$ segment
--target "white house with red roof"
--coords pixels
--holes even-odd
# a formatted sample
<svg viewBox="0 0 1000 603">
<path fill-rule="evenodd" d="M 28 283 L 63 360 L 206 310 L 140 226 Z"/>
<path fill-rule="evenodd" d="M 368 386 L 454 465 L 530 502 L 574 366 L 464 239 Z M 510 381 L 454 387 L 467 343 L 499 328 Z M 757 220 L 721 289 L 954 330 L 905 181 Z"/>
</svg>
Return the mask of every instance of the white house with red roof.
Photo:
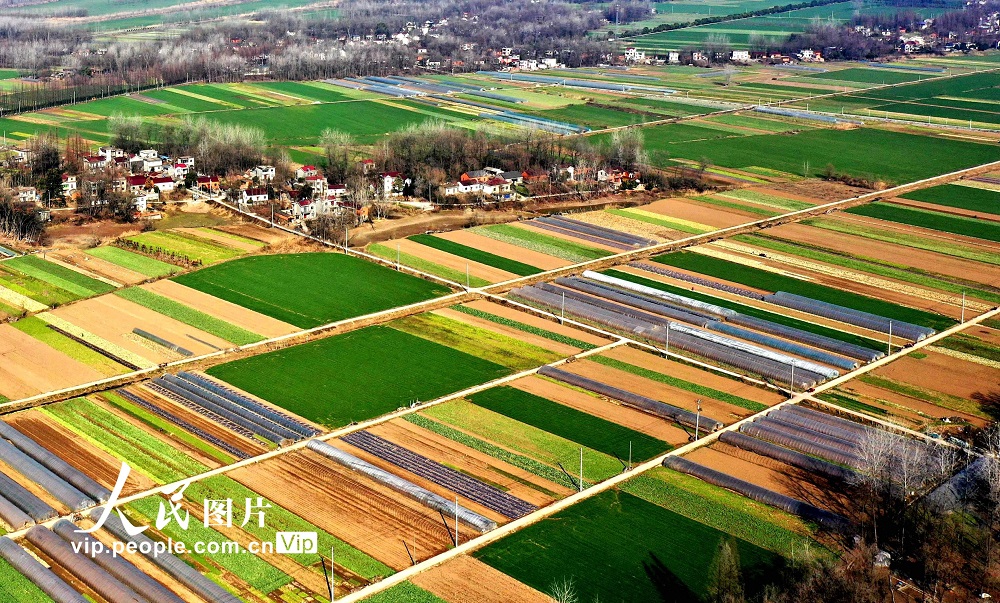
<svg viewBox="0 0 1000 603">
<path fill-rule="evenodd" d="M 296 178 L 300 179 L 304 179 L 318 175 L 318 170 L 315 166 L 311 165 L 304 165 L 296 170 Z"/>
</svg>

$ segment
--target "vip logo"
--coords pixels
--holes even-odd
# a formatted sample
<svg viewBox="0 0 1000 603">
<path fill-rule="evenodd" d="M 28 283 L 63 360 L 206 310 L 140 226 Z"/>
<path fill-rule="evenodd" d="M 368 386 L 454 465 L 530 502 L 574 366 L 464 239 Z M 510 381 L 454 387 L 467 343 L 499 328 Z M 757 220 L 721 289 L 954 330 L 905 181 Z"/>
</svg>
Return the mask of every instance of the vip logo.
<svg viewBox="0 0 1000 603">
<path fill-rule="evenodd" d="M 317 534 L 314 532 L 276 532 L 275 549 L 278 554 L 315 554 L 318 550 L 318 545 Z"/>
</svg>

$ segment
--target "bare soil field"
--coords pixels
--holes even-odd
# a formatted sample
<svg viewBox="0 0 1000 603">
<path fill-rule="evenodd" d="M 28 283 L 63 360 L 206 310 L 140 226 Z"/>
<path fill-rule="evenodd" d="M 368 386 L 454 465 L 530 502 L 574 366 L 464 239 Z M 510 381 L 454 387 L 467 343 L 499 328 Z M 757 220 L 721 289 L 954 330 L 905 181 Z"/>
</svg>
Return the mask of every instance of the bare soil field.
<svg viewBox="0 0 1000 603">
<path fill-rule="evenodd" d="M 451 538 L 439 515 L 418 503 L 349 470 L 311 451 L 301 451 L 270 460 L 262 464 L 235 470 L 228 475 L 255 491 L 266 494 L 271 500 L 397 570 L 410 566 L 411 562 L 403 544 L 404 540 L 419 562 L 442 552 L 450 546 Z M 466 528 L 466 538 L 472 533 Z"/>
<path fill-rule="evenodd" d="M 535 376 L 520 379 L 509 384 L 513 387 L 565 405 L 575 409 L 616 423 L 675 445 L 686 443 L 689 436 L 684 430 L 662 419 L 593 395 L 586 394 L 576 389 L 569 388 Z"/>
<path fill-rule="evenodd" d="M 720 443 L 702 447 L 685 456 L 689 460 L 749 482 L 838 513 L 844 513 L 848 509 L 849 498 L 838 492 L 823 478 L 769 458 Z"/>
<path fill-rule="evenodd" d="M 434 311 L 433 313 L 464 323 L 506 335 L 516 339 L 560 354 L 564 356 L 570 356 L 580 352 L 579 348 L 558 342 L 484 319 L 447 308 Z"/>
<path fill-rule="evenodd" d="M 728 424 L 750 415 L 750 411 L 730 404 L 673 387 L 587 360 L 581 360 L 561 366 L 564 370 L 583 376 L 687 410 L 695 412 L 697 407 L 697 400 L 701 399 L 705 416 Z"/>
<path fill-rule="evenodd" d="M 205 313 L 211 315 L 268 338 L 276 337 L 300 331 L 297 327 L 230 302 L 188 287 L 171 280 L 165 279 L 142 286 L 146 289 Z"/>
<path fill-rule="evenodd" d="M 510 494 L 537 506 L 544 506 L 556 500 L 553 494 L 564 496 L 574 492 L 563 485 L 554 483 L 528 472 L 401 419 L 396 419 L 372 428 L 370 432 L 432 459 L 474 476 L 485 482 L 501 486 Z"/>
<path fill-rule="evenodd" d="M 995 398 L 1000 394 L 1000 370 L 931 351 L 925 349 L 926 357 L 918 359 L 909 355 L 875 370 L 875 374 L 930 390 L 969 399 L 977 399 L 991 396 Z"/>
<path fill-rule="evenodd" d="M 167 352 L 165 348 L 148 346 L 132 333 L 132 328 L 140 328 L 198 355 L 232 347 L 231 343 L 114 295 L 105 295 L 58 308 L 52 313 L 76 325 L 155 363 L 161 363 L 176 359 L 176 355 Z"/>
<path fill-rule="evenodd" d="M 413 579 L 413 583 L 450 603 L 550 603 L 552 598 L 489 566 L 467 555 L 463 555 L 420 574 Z"/>
<path fill-rule="evenodd" d="M 154 404 L 177 417 L 203 430 L 242 451 L 252 455 L 260 454 L 266 451 L 266 447 L 259 441 L 245 438 L 222 426 L 210 420 L 143 387 L 131 387 L 130 392 Z"/>
<path fill-rule="evenodd" d="M 47 257 L 55 258 L 67 264 L 104 277 L 125 285 L 134 285 L 149 279 L 149 277 L 140 273 L 132 271 L 112 263 L 74 249 L 62 249 L 48 252 Z"/>
<path fill-rule="evenodd" d="M 984 419 L 970 414 L 941 407 L 923 400 L 865 383 L 855 379 L 839 387 L 862 397 L 866 403 L 885 408 L 890 412 L 901 416 L 919 425 L 924 425 L 931 421 L 939 420 L 948 417 L 958 416 L 974 425 L 981 426 L 985 425 Z"/>
<path fill-rule="evenodd" d="M 663 358 L 641 350 L 627 346 L 618 346 L 602 355 L 687 381 L 751 400 L 770 406 L 784 401 L 785 397 L 777 392 L 738 381 L 715 373 Z"/>
<path fill-rule="evenodd" d="M 121 461 L 102 450 L 89 444 L 86 439 L 65 428 L 37 410 L 31 410 L 8 417 L 6 421 L 80 471 L 109 489 L 114 488 L 121 466 Z M 155 485 L 153 481 L 137 472 L 131 472 L 123 490 L 123 495 L 127 496 L 150 489 Z"/>
<path fill-rule="evenodd" d="M 420 257 L 432 262 L 460 272 L 464 274 L 468 268 L 470 276 L 484 279 L 492 283 L 509 280 L 518 277 L 512 273 L 476 262 L 417 243 L 407 239 L 397 239 L 388 241 L 384 244 L 393 250 L 398 246 L 400 252 Z"/>
<path fill-rule="evenodd" d="M 572 327 L 566 326 L 525 311 L 521 311 L 505 305 L 485 300 L 476 300 L 464 305 L 486 312 L 572 338 L 598 346 L 610 343 L 607 339 Z"/>
<path fill-rule="evenodd" d="M 135 224 L 125 224 L 109 221 L 90 222 L 77 224 L 71 221 L 55 223 L 46 228 L 45 239 L 47 246 L 66 246 L 80 248 L 92 247 L 96 241 L 111 240 L 120 237 L 138 233 L 141 227 Z"/>
<path fill-rule="evenodd" d="M 0 393 L 12 400 L 40 393 L 98 380 L 104 377 L 100 372 L 81 363 L 24 333 L 8 325 L 0 325 L 0 388 Z"/>
<path fill-rule="evenodd" d="M 872 258 L 890 263 L 901 264 L 934 273 L 989 284 L 1000 283 L 1000 266 L 996 266 L 914 248 L 907 248 L 859 236 L 844 234 L 800 224 L 793 223 L 779 226 L 769 230 L 768 235 L 782 238 L 791 241 L 823 248 L 838 252 Z"/>
<path fill-rule="evenodd" d="M 848 185 L 834 181 L 829 181 L 813 178 L 815 179 L 800 180 L 768 185 L 772 190 L 799 195 L 805 200 L 819 204 L 843 200 L 871 192 L 867 189 Z"/>
<path fill-rule="evenodd" d="M 755 219 L 759 219 L 759 215 L 751 218 L 751 214 L 746 214 L 733 210 L 728 210 L 700 204 L 696 201 L 679 197 L 671 197 L 654 202 L 641 208 L 666 216 L 686 220 L 718 228 L 730 227 L 746 223 Z"/>
<path fill-rule="evenodd" d="M 495 240 L 475 233 L 469 230 L 459 230 L 437 234 L 438 237 L 492 253 L 504 257 L 516 260 L 543 270 L 550 270 L 569 265 L 569 261 L 511 244 Z"/>
<path fill-rule="evenodd" d="M 421 212 L 405 217 L 378 221 L 374 225 L 368 224 L 354 229 L 350 234 L 350 246 L 360 247 L 372 243 L 404 238 L 416 234 L 432 231 L 450 231 L 474 225 L 505 223 L 518 220 L 520 214 L 508 211 L 492 212 L 480 212 L 457 210 L 446 210 L 433 213 Z"/>
</svg>

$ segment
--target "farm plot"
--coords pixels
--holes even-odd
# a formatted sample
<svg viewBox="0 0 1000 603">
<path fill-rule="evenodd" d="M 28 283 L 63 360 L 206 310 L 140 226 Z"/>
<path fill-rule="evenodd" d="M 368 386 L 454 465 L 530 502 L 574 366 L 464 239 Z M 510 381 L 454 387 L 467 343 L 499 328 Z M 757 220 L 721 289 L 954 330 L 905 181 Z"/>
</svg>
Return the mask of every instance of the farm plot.
<svg viewBox="0 0 1000 603">
<path fill-rule="evenodd" d="M 119 290 L 116 294 L 123 298 L 183 323 L 196 328 L 237 345 L 243 345 L 262 341 L 264 337 L 211 315 L 192 308 L 168 298 L 138 287 Z"/>
<path fill-rule="evenodd" d="M 231 347 L 230 342 L 215 335 L 116 295 L 106 295 L 63 307 L 40 316 L 50 322 L 49 316 L 56 321 L 66 321 L 70 325 L 87 333 L 83 339 L 95 334 L 98 339 L 93 342 L 113 359 L 117 358 L 138 366 L 147 366 L 175 360 L 188 356 L 205 354 Z M 107 316 L 113 316 L 114 320 L 107 320 Z"/>
<path fill-rule="evenodd" d="M 519 225 L 502 224 L 475 228 L 472 232 L 494 240 L 525 248 L 540 253 L 575 263 L 596 259 L 612 255 L 612 251 L 586 245 Z"/>
<path fill-rule="evenodd" d="M 473 260 L 427 245 L 422 244 L 410 239 L 389 240 L 385 243 L 373 245 L 371 250 L 374 254 L 394 262 L 398 262 L 418 270 L 423 270 L 462 285 L 471 286 L 481 286 L 492 283 L 505 281 L 516 278 L 515 274 L 488 264 Z M 448 241 L 441 239 L 442 247 L 455 247 Z M 481 253 L 472 252 L 468 255 L 482 256 Z M 489 260 L 488 256 L 479 258 Z"/>
<path fill-rule="evenodd" d="M 5 600 L 14 603 L 53 603 L 52 599 L 4 560 L 0 559 L 0 595 Z"/>
<path fill-rule="evenodd" d="M 839 173 L 896 183 L 910 182 L 992 161 L 997 157 L 990 145 L 899 132 L 868 127 L 850 130 L 813 129 L 790 136 L 766 135 L 723 138 L 703 135 L 702 139 L 672 140 L 669 131 L 673 124 L 645 128 L 647 148 L 658 165 L 665 165 L 670 158 L 697 161 L 706 158 L 715 165 L 738 169 L 756 166 L 809 177 L 830 164 Z"/>
<path fill-rule="evenodd" d="M 56 390 L 102 379 L 105 375 L 97 369 L 71 357 L 62 351 L 23 331 L 8 325 L 0 325 L 0 377 L 0 394 L 9 399 L 18 399 L 44 392 Z"/>
<path fill-rule="evenodd" d="M 553 362 L 564 356 L 544 347 L 499 332 L 487 326 L 477 326 L 463 320 L 458 316 L 452 318 L 438 312 L 432 312 L 403 318 L 391 323 L 392 327 L 497 365 L 503 366 L 514 372 L 522 371 Z"/>
<path fill-rule="evenodd" d="M 907 272 L 913 279 L 925 276 L 967 286 L 970 290 L 1000 281 L 1000 268 L 991 264 L 951 256 L 943 253 L 909 247 L 905 249 L 906 264 L 899 262 L 901 246 L 866 237 L 862 234 L 851 234 L 823 229 L 803 224 L 785 224 L 769 230 L 768 236 L 810 249 L 840 256 L 848 261 Z M 938 288 L 944 287 L 938 282 Z"/>
<path fill-rule="evenodd" d="M 114 291 L 114 286 L 99 280 L 90 277 L 78 271 L 44 260 L 36 255 L 16 257 L 4 263 L 4 269 L 11 269 L 67 291 L 81 299 Z"/>
<path fill-rule="evenodd" d="M 88 442 L 118 459 L 128 462 L 133 470 L 157 483 L 171 483 L 203 472 L 210 467 L 207 463 L 218 466 L 203 455 L 199 455 L 198 460 L 188 454 L 198 454 L 190 449 L 179 451 L 176 443 L 170 443 L 133 421 L 89 399 L 79 398 L 43 408 L 41 412 L 56 421 L 64 428 L 81 436 Z"/>
<path fill-rule="evenodd" d="M 137 273 L 149 278 L 158 278 L 168 276 L 180 271 L 179 267 L 116 247 L 110 246 L 102 246 L 85 251 L 89 255 L 132 272 Z"/>
<path fill-rule="evenodd" d="M 175 281 L 181 284 L 299 327 L 309 328 L 335 321 L 421 301 L 447 293 L 441 286 L 354 257 L 330 253 L 309 253 L 305 254 L 269 255 L 244 258 L 176 277 Z"/>
<path fill-rule="evenodd" d="M 865 376 L 868 382 L 881 387 L 924 399 L 950 409 L 974 412 L 981 415 L 989 412 L 989 406 L 1000 390 L 1000 368 L 994 360 L 941 346 L 937 349 L 923 350 L 921 356 L 908 355 Z M 960 338 L 947 345 L 953 347 L 962 347 Z"/>
<path fill-rule="evenodd" d="M 954 184 L 948 184 L 919 190 L 901 195 L 902 198 L 924 202 L 930 204 L 992 214 L 1000 215 L 1000 191 L 976 188 Z"/>
<path fill-rule="evenodd" d="M 432 235 L 414 235 L 409 239 L 420 244 L 473 261 L 500 269 L 518 276 L 527 276 L 536 274 L 542 270 L 522 262 L 501 256 L 473 247 L 450 240 Z"/>
<path fill-rule="evenodd" d="M 550 588 L 554 577 L 573 581 L 580 596 L 586 601 L 597 597 L 606 601 L 657 601 L 666 586 L 674 600 L 694 603 L 702 599 L 709 585 L 705 568 L 710 567 L 722 541 L 733 540 L 739 556 L 750 593 L 760 592 L 767 581 L 767 574 L 781 562 L 779 556 L 745 541 L 733 539 L 724 533 L 622 491 L 613 490 L 598 495 L 488 546 L 473 554 L 477 559 L 542 592 Z M 594 556 L 595 545 L 603 552 Z"/>
<path fill-rule="evenodd" d="M 229 473 L 230 477 L 257 492 L 266 492 L 274 503 L 278 504 L 365 554 L 394 569 L 400 569 L 411 565 L 405 542 L 416 559 L 423 560 L 446 549 L 450 541 L 448 529 L 437 514 L 421 504 L 330 460 L 310 449 L 278 457 L 251 468 L 241 468 Z M 390 571 L 373 567 L 364 572 L 366 578 L 388 575 Z"/>
<path fill-rule="evenodd" d="M 47 259 L 57 261 L 63 264 L 71 266 L 82 272 L 125 285 L 135 284 L 147 280 L 148 276 L 105 260 L 77 249 L 64 249 L 47 252 Z"/>
<path fill-rule="evenodd" d="M 167 256 L 177 256 L 193 261 L 199 261 L 205 264 L 212 264 L 235 258 L 246 253 L 236 247 L 218 243 L 207 238 L 175 230 L 167 231 L 153 231 L 127 237 L 127 240 L 139 245 L 139 250 L 145 250 L 151 253 L 158 253 Z"/>
<path fill-rule="evenodd" d="M 414 584 L 450 603 L 505 601 L 513 603 L 550 603 L 551 597 L 528 586 L 470 556 L 464 555 L 420 574 L 412 579 Z M 384 601 L 395 603 L 404 599 L 388 598 Z"/>
<path fill-rule="evenodd" d="M 577 349 L 578 351 L 587 350 L 607 343 L 606 339 L 532 314 L 490 301 L 477 300 L 460 306 L 453 306 L 452 310 L 493 323 L 499 326 L 509 329 L 508 333 L 517 336 L 521 333 L 540 338 Z"/>
<path fill-rule="evenodd" d="M 659 200 L 644 206 L 640 209 L 632 212 L 642 211 L 644 216 L 650 214 L 660 215 L 666 220 L 674 224 L 674 228 L 686 226 L 688 230 L 716 229 L 739 225 L 757 218 L 747 214 L 737 212 L 722 210 L 699 203 L 701 197 L 697 197 L 692 200 L 681 198 L 671 198 Z"/>
<path fill-rule="evenodd" d="M 35 316 L 30 316 L 22 319 L 12 324 L 12 327 L 42 342 L 65 355 L 94 369 L 106 376 L 118 375 L 130 371 L 127 367 L 105 356 L 77 341 L 50 328 L 47 322 Z"/>
<path fill-rule="evenodd" d="M 667 451 L 669 444 L 613 422 L 513 387 L 503 386 L 475 394 L 468 399 L 473 403 L 513 419 L 576 442 L 595 450 L 624 458 L 628 455 L 637 461 L 642 461 Z"/>
<path fill-rule="evenodd" d="M 962 216 L 957 216 L 931 210 L 912 208 L 885 202 L 878 202 L 851 208 L 844 211 L 852 214 L 864 216 L 892 222 L 896 222 L 927 229 L 996 242 L 1000 242 L 1000 223 Z"/>
<path fill-rule="evenodd" d="M 569 262 L 552 256 L 483 236 L 470 229 L 464 229 L 437 234 L 436 237 L 498 256 L 507 259 L 513 259 L 523 262 L 537 271 L 554 269 L 567 265 Z"/>
<path fill-rule="evenodd" d="M 387 326 L 375 326 L 334 337 L 214 367 L 207 373 L 315 422 L 331 427 L 337 427 L 385 414 L 414 401 L 425 401 L 503 376 L 509 371 L 504 367 Z M 342 369 L 346 366 L 353 367 L 349 372 Z"/>
<path fill-rule="evenodd" d="M 822 80 L 830 80 L 868 84 L 895 84 L 920 81 L 935 77 L 935 74 L 927 74 L 911 73 L 881 69 L 861 68 L 847 68 L 820 73 L 812 73 L 802 76 L 808 78 Z"/>
<path fill-rule="evenodd" d="M 695 272 L 741 284 L 771 291 L 785 291 L 853 309 L 885 316 L 901 323 L 909 322 L 935 329 L 947 328 L 954 322 L 941 316 L 926 312 L 912 309 L 888 302 L 825 286 L 807 282 L 794 278 L 748 266 L 736 264 L 723 260 L 687 251 L 659 256 L 655 259 L 658 263 Z"/>
</svg>

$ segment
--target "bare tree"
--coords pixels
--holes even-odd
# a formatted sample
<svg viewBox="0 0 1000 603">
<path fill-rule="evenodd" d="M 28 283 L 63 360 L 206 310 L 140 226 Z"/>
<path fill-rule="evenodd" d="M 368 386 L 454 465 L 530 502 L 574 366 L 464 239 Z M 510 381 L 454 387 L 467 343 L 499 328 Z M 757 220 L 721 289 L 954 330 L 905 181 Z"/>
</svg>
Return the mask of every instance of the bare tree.
<svg viewBox="0 0 1000 603">
<path fill-rule="evenodd" d="M 554 582 L 547 593 L 555 603 L 579 603 L 579 596 L 576 589 L 574 580 L 571 578 L 564 578 Z"/>
</svg>

